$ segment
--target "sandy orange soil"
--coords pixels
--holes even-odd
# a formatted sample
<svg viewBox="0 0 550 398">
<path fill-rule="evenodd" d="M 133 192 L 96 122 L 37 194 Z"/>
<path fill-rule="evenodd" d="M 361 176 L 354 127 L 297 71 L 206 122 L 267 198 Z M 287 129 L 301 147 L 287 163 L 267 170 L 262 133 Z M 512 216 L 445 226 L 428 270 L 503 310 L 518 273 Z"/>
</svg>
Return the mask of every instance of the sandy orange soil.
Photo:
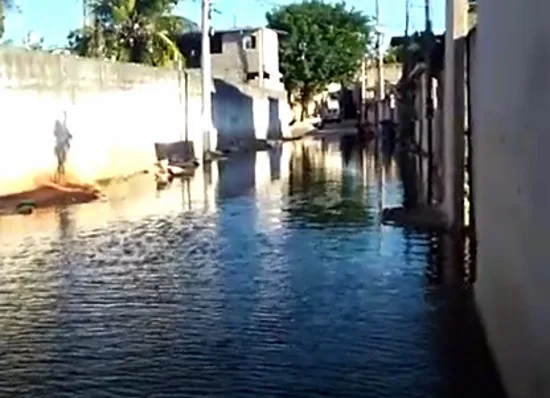
<svg viewBox="0 0 550 398">
<path fill-rule="evenodd" d="M 38 208 L 50 207 L 55 206 L 91 202 L 101 197 L 100 191 L 94 186 L 83 184 L 65 183 L 61 184 L 51 183 L 47 183 L 33 190 L 4 196 L 0 196 L 0 214 L 16 213 L 18 208 L 21 204 L 25 204 L 29 207 Z"/>
</svg>

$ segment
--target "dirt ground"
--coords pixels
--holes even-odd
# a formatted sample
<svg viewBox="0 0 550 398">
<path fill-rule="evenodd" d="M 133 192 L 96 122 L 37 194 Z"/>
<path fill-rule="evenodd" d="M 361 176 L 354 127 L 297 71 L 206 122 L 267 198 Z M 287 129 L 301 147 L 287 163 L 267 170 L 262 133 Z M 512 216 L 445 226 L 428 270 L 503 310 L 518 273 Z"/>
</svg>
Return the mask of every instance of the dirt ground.
<svg viewBox="0 0 550 398">
<path fill-rule="evenodd" d="M 71 204 L 86 203 L 99 199 L 101 195 L 100 191 L 96 188 L 90 185 L 67 183 L 62 184 L 48 183 L 40 187 L 30 191 L 4 196 L 0 196 L 0 215 L 5 214 L 13 214 L 18 212 L 18 207 L 23 203 L 27 207 L 40 208 Z"/>
</svg>

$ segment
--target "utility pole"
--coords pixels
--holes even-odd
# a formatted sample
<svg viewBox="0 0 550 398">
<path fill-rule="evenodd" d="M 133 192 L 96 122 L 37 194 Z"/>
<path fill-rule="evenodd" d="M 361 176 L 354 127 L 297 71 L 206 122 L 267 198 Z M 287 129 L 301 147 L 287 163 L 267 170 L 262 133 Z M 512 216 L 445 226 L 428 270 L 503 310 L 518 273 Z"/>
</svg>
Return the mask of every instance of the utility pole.
<svg viewBox="0 0 550 398">
<path fill-rule="evenodd" d="M 367 67 L 366 65 L 367 59 L 366 54 L 362 57 L 361 70 L 361 81 L 360 104 L 360 125 L 362 128 L 365 124 L 365 119 L 366 91 L 366 71 Z"/>
<path fill-rule="evenodd" d="M 443 115 L 444 121 L 442 153 L 444 194 L 442 208 L 451 227 L 458 228 L 462 227 L 464 222 L 464 148 L 465 112 L 465 76 L 464 66 L 465 38 L 467 34 L 467 16 L 468 0 L 446 0 L 445 58 Z"/>
<path fill-rule="evenodd" d="M 433 179 L 434 169 L 433 160 L 434 156 L 433 133 L 433 116 L 434 112 L 433 97 L 432 71 L 431 56 L 434 42 L 430 12 L 431 6 L 431 0 L 425 0 L 425 27 L 424 40 L 426 71 L 426 102 L 425 106 L 427 131 L 428 162 L 427 179 L 427 204 L 431 206 L 433 199 Z"/>
<path fill-rule="evenodd" d="M 432 28 L 431 27 L 431 19 L 430 14 L 431 4 L 431 0 L 425 0 L 424 9 L 425 7 L 425 26 L 426 32 L 431 32 Z"/>
<path fill-rule="evenodd" d="M 410 0 L 406 0 L 405 7 L 406 7 L 405 14 L 405 37 L 407 37 L 409 36 L 410 14 Z"/>
<path fill-rule="evenodd" d="M 259 72 L 258 77 L 259 81 L 259 85 L 262 89 L 264 86 L 264 57 L 265 59 L 264 50 L 264 34 L 263 29 L 260 29 L 257 33 L 257 41 L 259 61 Z"/>
<path fill-rule="evenodd" d="M 210 151 L 210 136 L 212 129 L 211 100 L 211 91 L 212 79 L 210 45 L 210 29 L 211 7 L 210 0 L 202 0 L 201 27 L 201 65 L 202 101 L 202 129 L 203 159 L 207 159 Z"/>
<path fill-rule="evenodd" d="M 376 0 L 376 14 L 377 36 L 377 41 L 376 45 L 377 49 L 377 67 L 378 89 L 378 97 L 377 124 L 379 124 L 382 120 L 384 106 L 383 105 L 383 100 L 385 96 L 383 64 L 382 41 L 381 22 L 380 11 L 380 7 L 379 0 Z"/>
<path fill-rule="evenodd" d="M 82 18 L 83 16 L 82 23 L 82 28 L 85 29 L 87 25 L 87 10 L 88 6 L 87 4 L 87 0 L 82 0 Z"/>
</svg>

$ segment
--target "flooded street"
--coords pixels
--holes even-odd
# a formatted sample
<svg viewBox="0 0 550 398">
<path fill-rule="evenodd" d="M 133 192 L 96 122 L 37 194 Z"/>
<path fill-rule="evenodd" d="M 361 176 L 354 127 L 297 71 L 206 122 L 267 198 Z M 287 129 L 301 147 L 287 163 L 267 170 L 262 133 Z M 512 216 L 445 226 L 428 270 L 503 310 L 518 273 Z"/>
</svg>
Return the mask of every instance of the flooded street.
<svg viewBox="0 0 550 398">
<path fill-rule="evenodd" d="M 288 143 L 280 148 L 214 163 L 209 170 L 199 169 L 190 181 L 175 182 L 168 190 L 155 192 L 152 176 L 146 175 L 107 188 L 108 201 L 39 212 L 27 217 L 0 218 L 0 397 L 252 397 L 483 397 L 500 398 L 503 394 L 480 328 L 470 287 L 476 272 L 468 263 L 455 267 L 445 254 L 445 239 L 379 224 L 381 207 L 400 205 L 404 199 L 399 169 L 393 160 L 378 161 L 368 150 L 348 148 L 347 141 L 338 138 Z"/>
</svg>

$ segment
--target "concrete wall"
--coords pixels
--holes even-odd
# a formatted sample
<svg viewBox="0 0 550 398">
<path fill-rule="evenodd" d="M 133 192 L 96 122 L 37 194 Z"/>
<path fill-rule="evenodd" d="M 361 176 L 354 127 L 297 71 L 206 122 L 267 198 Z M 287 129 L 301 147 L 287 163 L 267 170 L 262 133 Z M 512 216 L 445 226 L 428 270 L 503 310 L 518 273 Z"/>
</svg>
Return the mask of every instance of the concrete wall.
<svg viewBox="0 0 550 398">
<path fill-rule="evenodd" d="M 365 90 L 366 102 L 369 102 L 375 99 L 375 94 L 378 87 L 378 82 L 377 68 L 370 66 L 366 71 L 366 77 Z M 385 64 L 383 74 L 385 81 L 395 85 L 401 78 L 402 74 L 402 64 L 395 63 L 397 64 Z M 362 88 L 361 79 L 361 73 L 358 73 L 358 77 L 352 89 L 353 91 L 353 99 L 358 110 L 360 109 L 361 105 Z M 368 120 L 375 120 L 375 107 L 367 111 L 368 115 Z M 387 84 L 385 87 L 386 91 L 390 88 Z"/>
<path fill-rule="evenodd" d="M 279 65 L 279 37 L 277 32 L 270 29 L 265 29 L 265 28 L 261 30 L 262 32 L 262 39 L 261 43 L 263 50 L 263 63 L 265 72 L 270 73 L 270 78 L 276 80 L 280 80 L 281 75 Z"/>
<path fill-rule="evenodd" d="M 246 146 L 256 139 L 277 139 L 290 134 L 289 124 L 291 116 L 289 107 L 286 101 L 286 94 L 279 91 L 272 91 L 249 85 L 245 85 L 221 79 L 215 78 L 214 83 L 216 93 L 213 97 L 213 117 L 214 125 L 219 132 L 218 137 L 218 149 L 227 149 Z"/>
<path fill-rule="evenodd" d="M 383 74 L 384 80 L 392 84 L 394 84 L 398 82 L 402 75 L 402 64 L 397 63 L 395 64 L 384 64 Z M 366 85 L 367 89 L 376 89 L 377 87 L 378 76 L 377 75 L 377 69 L 374 67 L 368 67 L 366 73 Z M 360 80 L 359 82 L 359 88 L 360 86 Z"/>
<path fill-rule="evenodd" d="M 241 82 L 245 81 L 248 73 L 260 73 L 261 68 L 260 63 L 263 57 L 262 65 L 264 72 L 269 74 L 269 78 L 264 79 L 267 86 L 276 87 L 281 87 L 281 76 L 279 68 L 279 57 L 278 52 L 279 46 L 277 33 L 270 29 L 260 29 L 252 32 L 246 31 L 222 32 L 222 53 L 212 54 L 212 63 L 213 73 L 220 78 L 224 78 L 235 79 Z M 250 49 L 245 49 L 243 45 L 243 39 L 248 36 L 255 36 L 256 48 Z"/>
<path fill-rule="evenodd" d="M 212 65 L 213 73 L 220 77 L 236 78 L 242 81 L 246 81 L 246 74 L 253 70 L 258 72 L 258 63 L 259 57 L 257 49 L 244 50 L 243 43 L 244 34 L 236 33 L 223 33 L 222 38 L 222 53 L 212 54 Z"/>
<path fill-rule="evenodd" d="M 550 186 L 548 182 L 550 135 L 548 118 L 550 110 L 550 48 L 547 44 L 550 32 L 547 16 L 550 12 L 550 2 L 535 0 L 483 0 L 478 6 L 478 24 L 474 81 L 473 138 L 475 163 L 474 178 L 477 231 L 479 241 L 478 256 L 479 267 L 476 295 L 489 339 L 511 398 L 520 397 L 550 397 L 550 254 L 548 240 L 550 233 Z"/>
<path fill-rule="evenodd" d="M 197 156 L 202 153 L 200 77 L 196 72 L 189 72 L 187 82 L 184 73 L 169 69 L 155 69 L 138 65 L 108 63 L 95 60 L 10 49 L 0 49 L 0 132 L 0 195 L 31 189 L 53 175 L 57 164 L 54 148 L 62 136 L 72 136 L 68 152 L 67 171 L 70 176 L 81 181 L 90 181 L 128 175 L 150 168 L 156 159 L 153 143 L 158 142 L 172 142 L 187 139 L 194 143 Z M 218 132 L 216 140 L 222 144 L 234 138 L 243 143 L 250 142 L 241 138 L 265 138 L 271 126 L 270 135 L 277 139 L 283 129 L 275 131 L 276 126 L 285 126 L 286 104 L 282 93 L 272 93 L 240 85 L 230 96 L 223 92 L 214 94 L 213 104 Z M 270 104 L 270 97 L 276 99 L 277 113 Z"/>
</svg>

